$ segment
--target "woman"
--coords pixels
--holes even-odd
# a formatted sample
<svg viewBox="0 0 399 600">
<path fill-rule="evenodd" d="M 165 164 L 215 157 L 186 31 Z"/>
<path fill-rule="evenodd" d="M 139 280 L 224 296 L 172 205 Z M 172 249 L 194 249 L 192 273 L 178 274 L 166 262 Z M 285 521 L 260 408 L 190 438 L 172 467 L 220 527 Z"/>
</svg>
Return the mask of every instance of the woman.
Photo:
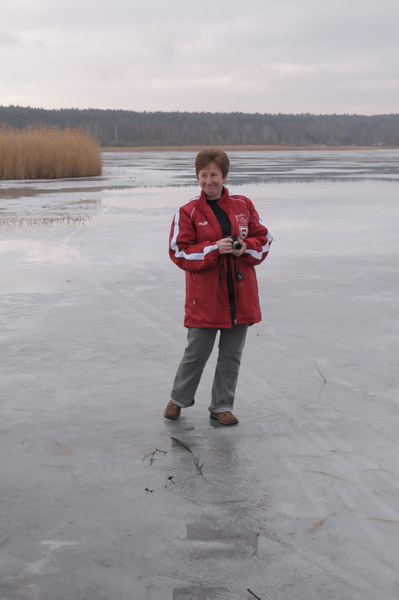
<svg viewBox="0 0 399 600">
<path fill-rule="evenodd" d="M 224 184 L 227 178 L 230 163 L 227 155 L 221 150 L 212 148 L 199 152 L 195 161 L 196 174 L 202 191 L 200 195 L 181 207 L 176 213 L 171 227 L 169 249 L 171 260 L 186 273 L 185 325 L 188 329 L 187 339 L 188 343 L 175 377 L 170 400 L 163 415 L 169 419 L 178 420 L 182 409 L 193 405 L 196 391 L 204 368 L 213 348 L 217 332 L 220 331 L 219 350 L 211 396 L 210 417 L 224 425 L 235 425 L 239 422 L 232 412 L 239 369 L 248 326 L 261 320 L 256 276 L 254 267 L 266 259 L 272 239 L 250 200 L 242 195 L 230 195 Z"/>
</svg>

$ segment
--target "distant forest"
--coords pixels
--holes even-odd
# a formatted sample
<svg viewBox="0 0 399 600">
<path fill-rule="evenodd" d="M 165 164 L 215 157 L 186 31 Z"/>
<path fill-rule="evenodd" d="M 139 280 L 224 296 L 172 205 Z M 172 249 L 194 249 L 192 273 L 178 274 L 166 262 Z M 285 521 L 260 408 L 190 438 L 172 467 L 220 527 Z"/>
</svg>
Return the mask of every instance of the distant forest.
<svg viewBox="0 0 399 600">
<path fill-rule="evenodd" d="M 32 126 L 44 126 L 81 129 L 95 137 L 102 146 L 126 147 L 143 146 L 256 145 L 303 146 L 316 145 L 339 146 L 368 146 L 399 147 L 399 114 L 392 114 L 369 116 L 356 115 L 264 114 L 187 112 L 139 112 L 123 110 L 75 109 L 45 110 L 37 108 L 14 106 L 0 107 L 0 125 L 21 129 Z"/>
</svg>

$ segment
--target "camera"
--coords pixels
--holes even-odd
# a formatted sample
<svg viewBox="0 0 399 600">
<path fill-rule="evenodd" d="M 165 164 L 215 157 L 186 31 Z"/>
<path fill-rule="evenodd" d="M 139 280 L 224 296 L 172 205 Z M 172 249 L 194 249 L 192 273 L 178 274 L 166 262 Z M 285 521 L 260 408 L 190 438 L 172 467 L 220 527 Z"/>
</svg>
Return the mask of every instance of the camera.
<svg viewBox="0 0 399 600">
<path fill-rule="evenodd" d="M 242 247 L 242 243 L 239 241 L 242 239 L 241 236 L 233 236 L 232 239 L 232 246 L 233 250 L 240 250 Z"/>
</svg>

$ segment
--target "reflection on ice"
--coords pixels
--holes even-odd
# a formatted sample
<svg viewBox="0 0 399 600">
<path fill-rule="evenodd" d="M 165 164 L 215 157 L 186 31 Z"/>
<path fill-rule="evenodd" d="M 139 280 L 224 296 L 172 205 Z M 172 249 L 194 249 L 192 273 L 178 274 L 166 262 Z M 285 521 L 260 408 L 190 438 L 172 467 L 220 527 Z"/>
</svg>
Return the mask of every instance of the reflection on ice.
<svg viewBox="0 0 399 600">
<path fill-rule="evenodd" d="M 62 187 L 54 188 L 47 184 L 48 182 L 42 182 L 44 186 L 40 187 L 0 187 L 0 199 L 15 199 L 38 196 L 46 194 L 63 194 L 76 193 L 99 192 L 103 191 L 103 186 L 83 187 L 68 187 L 65 185 Z M 34 185 L 38 186 L 38 180 L 35 180 Z M 17 182 L 13 182 L 14 185 Z"/>
<path fill-rule="evenodd" d="M 82 216 L 74 216 L 52 217 L 32 217 L 34 218 L 0 216 L 0 226 L 4 225 L 10 227 L 17 228 L 30 227 L 45 226 L 47 227 L 55 225 L 71 225 L 75 226 L 84 225 L 89 220 L 94 217 Z"/>
<path fill-rule="evenodd" d="M 132 214 L 150 209 L 174 208 L 195 195 L 199 189 L 194 170 L 195 152 L 188 151 L 162 152 L 103 152 L 103 173 L 101 177 L 62 180 L 4 181 L 0 182 L 0 226 L 19 227 L 61 225 L 81 225 L 106 212 L 111 212 L 115 216 L 127 210 Z M 273 194 L 269 188 L 267 193 L 277 199 L 276 186 L 285 183 L 295 184 L 310 183 L 322 185 L 331 182 L 387 181 L 396 183 L 399 178 L 399 150 L 338 151 L 334 150 L 317 151 L 230 151 L 231 168 L 227 183 L 230 190 L 245 186 L 244 193 L 248 194 L 249 187 L 274 186 Z"/>
<path fill-rule="evenodd" d="M 10 259 L 5 266 L 6 269 L 14 266 L 18 263 L 25 265 L 53 265 L 59 268 L 62 265 L 68 265 L 77 263 L 84 264 L 88 263 L 87 258 L 83 256 L 78 245 L 71 244 L 70 239 L 62 240 L 54 239 L 50 241 L 37 239 L 25 239 L 17 237 L 16 239 L 6 240 L 0 240 L 0 253 L 7 253 Z"/>
<path fill-rule="evenodd" d="M 5 200 L 0 203 L 0 227 L 3 226 L 18 228 L 43 226 L 47 227 L 57 225 L 78 226 L 83 225 L 94 218 L 97 213 L 97 205 L 101 202 L 99 198 L 95 199 L 91 198 L 75 200 L 71 200 L 70 196 L 66 198 L 56 196 L 53 201 L 46 199 L 46 201 L 39 201 L 30 197 Z"/>
<path fill-rule="evenodd" d="M 228 181 L 236 186 L 252 183 L 303 181 L 309 182 L 324 179 L 341 180 L 356 179 L 382 179 L 397 180 L 399 176 L 399 150 L 359 150 L 339 151 L 335 150 L 309 151 L 234 151 L 228 152 L 231 162 L 231 166 Z M 195 185 L 194 161 L 196 152 L 177 152 L 112 152 L 104 153 L 104 175 L 128 187 Z"/>
</svg>

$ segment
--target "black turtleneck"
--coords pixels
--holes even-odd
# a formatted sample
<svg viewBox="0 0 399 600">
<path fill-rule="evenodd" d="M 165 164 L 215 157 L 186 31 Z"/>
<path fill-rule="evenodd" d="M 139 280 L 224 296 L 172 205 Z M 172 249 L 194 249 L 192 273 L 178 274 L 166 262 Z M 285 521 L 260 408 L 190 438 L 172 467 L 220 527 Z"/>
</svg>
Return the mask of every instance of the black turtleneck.
<svg viewBox="0 0 399 600">
<path fill-rule="evenodd" d="M 206 200 L 212 209 L 218 221 L 222 231 L 223 237 L 227 237 L 231 236 L 231 223 L 227 214 L 218 204 L 218 200 Z M 229 302 L 231 313 L 232 321 L 233 325 L 235 321 L 235 296 L 233 278 L 232 263 L 231 259 L 235 259 L 229 255 L 224 255 L 226 260 L 227 270 L 226 277 L 227 275 L 227 281 Z"/>
<path fill-rule="evenodd" d="M 212 209 L 219 223 L 223 233 L 223 237 L 229 237 L 231 234 L 231 224 L 227 214 L 218 204 L 219 199 L 215 200 L 206 200 Z"/>
</svg>

